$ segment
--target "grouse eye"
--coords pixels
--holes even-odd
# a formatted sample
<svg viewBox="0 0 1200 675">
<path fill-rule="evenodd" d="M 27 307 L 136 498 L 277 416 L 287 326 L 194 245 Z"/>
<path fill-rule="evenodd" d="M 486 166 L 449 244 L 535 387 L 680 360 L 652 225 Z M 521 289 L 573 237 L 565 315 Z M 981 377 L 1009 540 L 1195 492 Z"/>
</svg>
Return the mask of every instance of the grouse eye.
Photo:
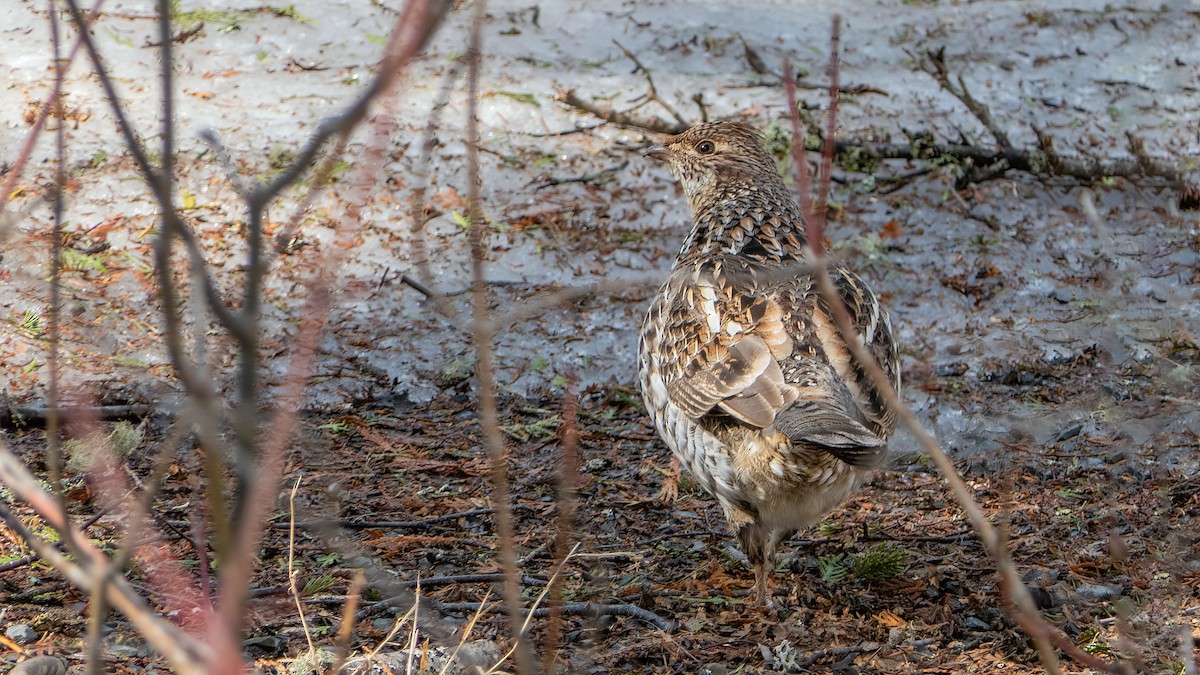
<svg viewBox="0 0 1200 675">
<path fill-rule="evenodd" d="M 703 140 L 696 144 L 696 150 L 699 154 L 704 155 L 714 154 L 715 150 L 715 146 L 712 141 L 707 140 Z"/>
</svg>

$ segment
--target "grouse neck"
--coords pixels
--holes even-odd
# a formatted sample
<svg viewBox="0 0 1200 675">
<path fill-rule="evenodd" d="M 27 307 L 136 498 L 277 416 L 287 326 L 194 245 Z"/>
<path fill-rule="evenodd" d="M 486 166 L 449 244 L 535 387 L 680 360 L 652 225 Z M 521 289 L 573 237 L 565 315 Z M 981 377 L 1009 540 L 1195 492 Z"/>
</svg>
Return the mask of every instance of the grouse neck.
<svg viewBox="0 0 1200 675">
<path fill-rule="evenodd" d="M 806 244 L 804 219 L 792 194 L 784 185 L 756 184 L 745 183 L 724 189 L 689 201 L 693 211 L 693 227 L 682 248 L 680 259 L 721 254 L 739 255 L 762 261 L 796 260 L 803 258 Z"/>
</svg>

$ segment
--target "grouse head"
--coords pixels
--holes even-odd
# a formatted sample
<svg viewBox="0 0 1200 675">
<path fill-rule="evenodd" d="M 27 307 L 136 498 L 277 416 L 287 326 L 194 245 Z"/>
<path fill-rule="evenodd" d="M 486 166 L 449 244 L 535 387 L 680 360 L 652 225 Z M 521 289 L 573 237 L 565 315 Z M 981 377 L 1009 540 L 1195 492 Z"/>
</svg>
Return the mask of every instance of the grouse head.
<svg viewBox="0 0 1200 675">
<path fill-rule="evenodd" d="M 761 135 L 756 129 L 746 123 L 731 121 L 718 121 L 698 125 L 678 134 L 667 138 L 647 150 L 646 156 L 667 162 L 673 174 L 680 182 L 694 212 L 699 212 L 716 201 L 734 197 L 755 186 L 776 189 L 784 186 L 773 159 L 764 147 Z"/>
</svg>

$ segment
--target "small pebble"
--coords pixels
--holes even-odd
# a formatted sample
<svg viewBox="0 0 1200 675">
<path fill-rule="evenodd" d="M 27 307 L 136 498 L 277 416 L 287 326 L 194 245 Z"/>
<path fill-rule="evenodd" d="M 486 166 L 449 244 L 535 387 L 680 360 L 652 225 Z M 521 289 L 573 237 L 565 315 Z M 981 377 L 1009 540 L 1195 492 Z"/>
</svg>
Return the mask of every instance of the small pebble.
<svg viewBox="0 0 1200 675">
<path fill-rule="evenodd" d="M 610 459 L 605 457 L 597 457 L 589 460 L 583 465 L 583 473 L 591 473 L 605 470 L 610 467 L 612 463 Z"/>
<path fill-rule="evenodd" d="M 1120 593 L 1120 588 L 1096 584 L 1085 584 L 1080 586 L 1076 589 L 1076 593 L 1085 600 L 1091 602 L 1102 602 L 1117 597 Z"/>
<path fill-rule="evenodd" d="M 964 621 L 964 626 L 968 629 L 978 631 L 991 631 L 991 626 L 985 622 L 974 616 L 968 616 Z"/>
<path fill-rule="evenodd" d="M 281 649 L 284 645 L 284 641 L 281 637 L 274 635 L 269 635 L 265 636 L 257 636 L 249 638 L 243 641 L 243 647 L 253 647 L 274 653 Z"/>
<path fill-rule="evenodd" d="M 482 668 L 486 668 L 500 661 L 502 653 L 498 645 L 490 640 L 482 639 L 463 643 L 459 649 L 456 658 L 457 663 L 464 668 L 469 669 L 473 666 L 478 666 Z"/>
<path fill-rule="evenodd" d="M 63 661 L 55 657 L 49 656 L 36 656 L 20 663 L 10 671 L 10 675 L 65 675 L 66 671 L 66 667 Z"/>
<path fill-rule="evenodd" d="M 1079 435 L 1084 427 L 1080 424 L 1076 424 L 1060 431 L 1052 440 L 1052 442 L 1061 442 L 1075 437 Z"/>
<path fill-rule="evenodd" d="M 968 367 L 966 363 L 958 362 L 941 364 L 936 367 L 935 371 L 938 376 L 947 377 L 955 377 L 964 375 L 967 371 Z"/>
<path fill-rule="evenodd" d="M 21 623 L 11 625 L 5 632 L 5 636 L 11 640 L 19 644 L 28 644 L 38 640 L 38 633 L 28 624 Z"/>
<path fill-rule="evenodd" d="M 141 655 L 141 651 L 137 645 L 121 643 L 111 645 L 108 650 L 111 655 L 123 658 L 134 658 Z"/>
</svg>

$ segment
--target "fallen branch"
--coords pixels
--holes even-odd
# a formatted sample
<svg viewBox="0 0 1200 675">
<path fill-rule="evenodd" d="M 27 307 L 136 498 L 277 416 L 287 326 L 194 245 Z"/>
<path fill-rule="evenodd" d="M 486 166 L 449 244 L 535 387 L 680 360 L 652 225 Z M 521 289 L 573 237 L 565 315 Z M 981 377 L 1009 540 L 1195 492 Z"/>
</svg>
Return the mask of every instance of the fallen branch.
<svg viewBox="0 0 1200 675">
<path fill-rule="evenodd" d="M 348 529 L 423 529 L 428 528 L 435 524 L 467 517 L 495 514 L 495 508 L 482 508 L 433 517 L 416 521 L 366 521 L 350 519 L 340 520 L 321 520 L 296 522 L 295 527 L 302 529 L 318 529 L 333 526 Z M 291 527 L 291 523 L 274 523 L 270 526 L 276 529 L 287 529 Z"/>
<path fill-rule="evenodd" d="M 625 604 L 612 605 L 592 602 L 577 602 L 562 605 L 557 610 L 566 615 L 600 617 L 605 616 L 624 616 L 642 621 L 666 632 L 673 630 L 674 626 L 673 622 L 663 618 L 652 612 L 635 605 Z M 464 602 L 462 603 L 439 603 L 437 606 L 439 610 L 447 612 L 454 611 L 477 611 L 483 606 L 479 603 Z M 537 608 L 529 615 L 536 618 L 550 614 L 550 608 Z"/>
<path fill-rule="evenodd" d="M 616 166 L 580 176 L 561 178 L 551 178 L 536 185 L 535 189 L 540 190 L 545 188 L 564 184 L 577 183 L 590 183 L 610 179 L 623 169 L 628 166 L 629 161 L 625 160 Z"/>
<path fill-rule="evenodd" d="M 555 100 L 595 116 L 609 123 L 625 127 L 650 131 L 655 133 L 668 134 L 677 134 L 687 129 L 690 125 L 683 123 L 669 123 L 656 118 L 646 119 L 607 107 L 598 105 L 585 100 L 577 95 L 573 89 L 560 89 L 555 96 Z"/>
<path fill-rule="evenodd" d="M 962 102 L 967 108 L 983 125 L 995 139 L 1001 148 L 1007 151 L 1013 148 L 1006 132 L 995 122 L 988 107 L 975 99 L 971 94 L 961 74 L 956 77 L 957 85 L 951 80 L 945 58 L 945 46 L 934 49 L 929 49 L 917 60 L 922 70 L 933 77 L 943 89 Z"/>
<path fill-rule="evenodd" d="M 1142 140 L 1126 132 L 1130 158 L 1063 157 L 1056 149 L 1052 138 L 1037 126 L 1030 126 L 1038 139 L 1037 148 L 1020 149 L 1013 146 L 1006 132 L 996 121 L 989 107 L 972 95 L 961 74 L 951 77 L 945 58 L 945 47 L 927 50 L 916 59 L 921 69 L 935 79 L 944 91 L 958 99 L 995 139 L 1000 149 L 991 150 L 974 146 L 930 146 L 927 151 L 936 149 L 936 155 L 971 161 L 975 165 L 966 167 L 970 182 L 978 182 L 1001 175 L 1011 168 L 1043 176 L 1058 176 L 1090 181 L 1113 177 L 1135 178 L 1152 177 L 1165 179 L 1171 188 L 1180 193 L 1178 206 L 1185 210 L 1200 208 L 1200 187 L 1186 177 L 1179 165 L 1148 156 Z M 859 151 L 883 155 L 863 146 Z"/>
<path fill-rule="evenodd" d="M 869 642 L 854 646 L 829 648 L 819 650 L 812 652 L 805 658 L 795 662 L 795 668 L 808 668 L 818 661 L 832 657 L 846 656 L 879 650 L 882 645 L 879 643 Z"/>
<path fill-rule="evenodd" d="M 1200 187 L 1182 163 L 1149 156 L 1141 140 L 1127 133 L 1129 157 L 1068 157 L 1059 153 L 1050 137 L 1037 127 L 1032 129 L 1038 140 L 1037 147 L 1023 148 L 1013 146 L 1006 131 L 997 123 L 988 106 L 974 97 L 961 76 L 951 77 L 942 49 L 928 51 L 917 59 L 923 71 L 931 75 L 946 91 L 959 100 L 996 140 L 996 146 L 991 147 L 965 143 L 937 143 L 929 132 L 910 132 L 910 143 L 882 143 L 858 139 L 844 139 L 835 141 L 835 160 L 846 172 L 873 173 L 876 164 L 885 160 L 925 161 L 935 164 L 955 164 L 962 168 L 959 187 L 996 178 L 1013 169 L 1042 177 L 1062 177 L 1085 181 L 1094 181 L 1117 177 L 1129 179 L 1159 178 L 1179 194 L 1179 209 L 1200 210 Z M 695 123 L 676 115 L 675 123 L 631 114 L 651 100 L 657 101 L 674 114 L 675 110 L 663 102 L 647 72 L 650 91 L 639 105 L 622 112 L 587 100 L 572 89 L 559 89 L 555 100 L 619 126 L 660 134 L 678 134 Z M 896 178 L 882 190 L 891 192 L 932 171 L 926 167 Z M 846 87 L 832 81 L 828 89 L 845 94 L 882 93 L 872 88 L 859 85 Z M 786 61 L 784 78 L 794 104 L 796 82 Z M 820 135 L 806 140 L 806 151 L 820 151 L 825 140 Z M 626 52 L 640 70 L 645 71 L 633 55 Z"/>
<path fill-rule="evenodd" d="M 44 424 L 48 422 L 52 413 L 56 410 L 60 418 L 79 418 L 103 421 L 145 417 L 153 412 L 151 406 L 142 404 L 126 404 L 123 405 L 58 407 L 57 410 L 50 406 L 17 406 L 9 409 L 9 415 L 0 423 L 26 425 L 30 423 Z"/>
<path fill-rule="evenodd" d="M 614 39 L 613 43 L 636 65 L 635 72 L 641 72 L 647 81 L 648 89 L 647 93 L 641 96 L 642 102 L 635 106 L 632 111 L 650 102 L 655 102 L 671 114 L 678 124 L 689 125 L 688 121 L 682 117 L 674 107 L 660 97 L 650 72 L 631 51 L 626 48 L 618 41 Z"/>
</svg>

